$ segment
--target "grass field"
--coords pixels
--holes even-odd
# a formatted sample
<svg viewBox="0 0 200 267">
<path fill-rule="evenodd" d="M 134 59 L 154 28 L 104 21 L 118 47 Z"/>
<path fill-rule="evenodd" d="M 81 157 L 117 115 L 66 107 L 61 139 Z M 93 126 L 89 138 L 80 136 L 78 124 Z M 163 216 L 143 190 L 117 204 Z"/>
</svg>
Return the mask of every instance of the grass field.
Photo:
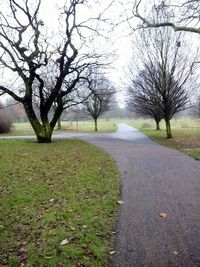
<svg viewBox="0 0 200 267">
<path fill-rule="evenodd" d="M 62 129 L 67 131 L 84 132 L 91 132 L 89 133 L 95 132 L 94 129 L 94 124 L 93 120 L 88 120 L 84 121 L 72 121 L 66 122 L 68 121 L 62 122 Z M 115 131 L 117 127 L 116 125 L 117 121 L 112 119 L 107 120 L 105 119 L 99 119 L 98 122 L 98 132 L 111 132 Z"/>
<path fill-rule="evenodd" d="M 94 133 L 94 122 L 91 120 L 87 120 L 85 121 L 64 121 L 60 124 L 62 124 L 62 131 L 67 132 L 77 132 L 90 133 Z M 12 136 L 16 136 L 23 135 L 21 136 L 30 135 L 34 135 L 34 132 L 29 122 L 25 123 L 14 123 L 11 132 L 12 133 L 0 135 L 1 136 L 5 135 L 7 136 L 11 135 Z M 113 120 L 99 119 L 98 122 L 98 132 L 112 132 L 116 131 L 117 128 L 116 123 L 117 125 L 118 120 Z M 56 132 L 56 128 L 55 126 L 54 132 Z"/>
<path fill-rule="evenodd" d="M 116 202 L 119 196 L 119 175 L 115 164 L 106 153 L 96 147 L 81 141 L 72 139 L 53 142 L 49 144 L 37 144 L 32 141 L 18 140 L 0 140 L 0 156 L 1 160 L 0 169 L 0 241 L 0 265 L 11 266 L 46 266 L 50 267 L 57 266 L 65 266 L 69 267 L 76 266 L 105 266 L 109 258 L 109 251 L 113 250 L 113 244 L 117 205 Z"/>
<path fill-rule="evenodd" d="M 161 122 L 161 131 L 155 131 L 155 124 L 153 120 L 147 119 L 143 120 L 133 119 L 108 119 L 110 120 L 102 119 L 98 119 L 98 132 L 103 133 L 116 131 L 117 127 L 117 123 L 126 123 L 135 127 L 139 129 L 153 139 L 161 144 L 175 148 L 183 151 L 197 159 L 200 159 L 200 120 L 196 119 L 192 119 L 188 117 L 182 117 L 184 118 L 172 119 L 171 123 L 173 139 L 166 139 L 165 126 L 164 121 Z M 76 132 L 91 133 L 95 133 L 94 128 L 94 123 L 91 119 L 87 121 L 66 121 L 62 122 L 62 131 L 67 133 L 68 132 Z M 31 127 L 29 123 L 17 123 L 13 125 L 13 130 L 9 135 L 34 135 L 33 129 Z M 53 133 L 57 132 L 56 127 Z"/>
<path fill-rule="evenodd" d="M 137 128 L 154 140 L 163 145 L 178 149 L 192 156 L 196 159 L 200 159 L 200 120 L 196 119 L 186 118 L 182 118 L 178 119 L 172 119 L 171 124 L 173 139 L 166 139 L 165 125 L 163 121 L 161 123 L 161 130 L 156 132 L 155 128 L 155 124 L 153 120 L 135 120 L 128 123 Z"/>
</svg>

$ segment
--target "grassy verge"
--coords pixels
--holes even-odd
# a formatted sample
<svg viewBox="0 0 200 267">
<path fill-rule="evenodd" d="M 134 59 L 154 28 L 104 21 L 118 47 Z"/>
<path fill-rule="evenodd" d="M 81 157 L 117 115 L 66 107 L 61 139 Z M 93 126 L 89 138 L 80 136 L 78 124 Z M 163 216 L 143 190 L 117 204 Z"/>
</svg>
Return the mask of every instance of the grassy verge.
<svg viewBox="0 0 200 267">
<path fill-rule="evenodd" d="M 181 119 L 177 120 L 172 120 L 172 132 L 173 138 L 171 139 L 167 139 L 165 129 L 164 122 L 161 123 L 161 130 L 156 132 L 155 128 L 155 124 L 153 121 L 149 120 L 137 120 L 130 123 L 133 126 L 137 128 L 145 134 L 157 142 L 163 145 L 177 149 L 182 151 L 198 160 L 200 160 L 200 124 L 198 120 L 186 119 Z"/>
<path fill-rule="evenodd" d="M 114 230 L 116 217 L 116 202 L 119 192 L 119 176 L 115 164 L 106 153 L 91 145 L 78 140 L 65 140 L 54 142 L 50 144 L 36 144 L 31 141 L 17 140 L 0 140 L 1 153 L 0 176 L 0 195 L 1 199 L 0 210 L 0 264 L 8 266 L 69 266 L 105 266 L 108 259 L 108 252 L 113 249 Z"/>
</svg>

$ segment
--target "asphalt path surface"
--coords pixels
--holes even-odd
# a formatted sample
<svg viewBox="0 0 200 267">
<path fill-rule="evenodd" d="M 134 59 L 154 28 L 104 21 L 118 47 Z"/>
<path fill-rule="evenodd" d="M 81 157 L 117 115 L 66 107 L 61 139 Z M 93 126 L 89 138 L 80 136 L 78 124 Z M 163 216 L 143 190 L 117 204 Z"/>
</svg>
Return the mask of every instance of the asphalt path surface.
<svg viewBox="0 0 200 267">
<path fill-rule="evenodd" d="M 121 176 L 121 198 L 124 203 L 119 206 L 119 211 L 116 230 L 115 254 L 111 256 L 111 267 L 140 267 L 144 266 L 161 267 L 187 267 L 200 266 L 200 162 L 182 153 L 172 149 L 164 147 L 154 142 L 137 130 L 124 124 L 119 124 L 117 133 L 107 134 L 88 135 L 82 134 L 65 134 L 54 136 L 54 138 L 66 138 L 77 137 L 100 147 L 109 153 L 116 162 L 119 168 Z M 160 217 L 160 213 L 164 213 L 167 217 Z"/>
<path fill-rule="evenodd" d="M 161 267 L 169 267 L 173 266 L 186 267 L 200 266 L 200 162 L 178 151 L 157 144 L 132 127 L 122 124 L 120 124 L 117 133 L 101 136 L 80 137 L 85 140 L 97 145 L 105 150 L 112 155 L 118 166 L 121 174 L 122 183 L 121 192 L 121 198 L 124 202 L 120 207 L 118 216 L 116 242 L 115 247 L 116 253 L 112 256 L 113 260 L 111 264 L 112 267 L 140 267 L 144 266 Z M 166 213 L 167 217 L 165 218 L 160 217 L 160 213 Z"/>
</svg>

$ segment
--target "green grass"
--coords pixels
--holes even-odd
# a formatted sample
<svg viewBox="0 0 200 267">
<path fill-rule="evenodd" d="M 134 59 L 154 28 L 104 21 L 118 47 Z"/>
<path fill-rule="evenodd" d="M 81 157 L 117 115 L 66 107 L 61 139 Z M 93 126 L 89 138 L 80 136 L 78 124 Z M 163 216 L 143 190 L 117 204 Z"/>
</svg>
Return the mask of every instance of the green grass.
<svg viewBox="0 0 200 267">
<path fill-rule="evenodd" d="M 0 209 L 0 264 L 8 266 L 47 266 L 92 266 L 106 266 L 109 257 L 108 252 L 113 249 L 114 230 L 115 226 L 117 205 L 116 201 L 119 195 L 119 175 L 115 164 L 106 153 L 94 146 L 79 140 L 71 140 L 55 141 L 50 144 L 37 144 L 32 141 L 18 140 L 0 140 L 0 196 L 1 200 Z M 66 239 L 70 242 L 61 246 L 61 242 Z"/>
<path fill-rule="evenodd" d="M 94 129 L 94 124 L 93 120 L 87 120 L 83 121 L 66 121 L 62 122 L 62 129 L 66 131 L 79 132 L 87 132 L 91 133 L 95 132 Z M 100 119 L 98 121 L 98 132 L 114 132 L 116 129 L 116 120 L 112 120 Z"/>
<path fill-rule="evenodd" d="M 67 132 L 72 132 L 95 133 L 94 128 L 94 124 L 93 120 L 86 120 L 84 121 L 65 121 L 61 122 L 62 126 L 62 131 Z M 29 122 L 25 123 L 14 123 L 12 127 L 11 132 L 7 134 L 0 134 L 0 136 L 17 136 L 34 135 L 34 132 Z M 112 120 L 100 119 L 98 121 L 98 132 L 103 133 L 112 132 L 116 131 L 117 128 L 116 124 L 116 120 Z M 54 133 L 56 133 L 56 128 L 55 126 Z"/>
<path fill-rule="evenodd" d="M 166 139 L 165 125 L 163 121 L 161 123 L 161 130 L 156 132 L 155 128 L 155 124 L 153 120 L 136 120 L 128 123 L 137 128 L 145 134 L 157 142 L 163 145 L 177 149 L 182 151 L 200 161 L 200 121 L 196 119 L 186 118 L 181 118 L 179 119 L 172 119 L 171 124 L 173 139 Z"/>
</svg>

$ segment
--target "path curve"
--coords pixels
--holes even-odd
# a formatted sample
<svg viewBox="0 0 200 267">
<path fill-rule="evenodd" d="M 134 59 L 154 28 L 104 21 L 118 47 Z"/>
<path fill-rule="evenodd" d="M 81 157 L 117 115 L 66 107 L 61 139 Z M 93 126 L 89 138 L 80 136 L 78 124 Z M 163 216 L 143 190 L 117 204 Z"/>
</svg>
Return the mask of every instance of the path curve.
<svg viewBox="0 0 200 267">
<path fill-rule="evenodd" d="M 120 124 L 116 133 L 91 135 L 81 134 L 65 134 L 54 136 L 54 138 L 65 138 L 76 137 L 96 145 L 104 149 L 111 155 L 118 165 L 121 174 L 122 184 L 121 197 L 124 202 L 120 207 L 118 216 L 116 240 L 115 248 L 116 252 L 112 257 L 111 267 L 190 267 L 196 267 L 200 266 L 200 162 L 182 153 L 172 149 L 164 147 L 154 142 L 137 130 L 124 124 Z M 163 212 L 167 214 L 167 218 L 161 218 L 159 214 Z"/>
<path fill-rule="evenodd" d="M 137 130 L 124 124 L 120 124 L 117 132 L 112 134 L 107 134 L 96 136 L 92 135 L 81 138 L 102 148 L 112 155 L 118 166 L 121 174 L 122 182 L 122 186 L 121 197 L 124 202 L 120 207 L 118 218 L 115 250 L 117 251 L 113 257 L 112 267 L 140 267 L 144 266 L 151 267 L 187 267 L 200 266 L 200 162 L 182 153 L 172 149 L 164 147 L 154 142 Z M 167 218 L 161 218 L 159 214 L 163 212 L 167 214 Z"/>
</svg>

